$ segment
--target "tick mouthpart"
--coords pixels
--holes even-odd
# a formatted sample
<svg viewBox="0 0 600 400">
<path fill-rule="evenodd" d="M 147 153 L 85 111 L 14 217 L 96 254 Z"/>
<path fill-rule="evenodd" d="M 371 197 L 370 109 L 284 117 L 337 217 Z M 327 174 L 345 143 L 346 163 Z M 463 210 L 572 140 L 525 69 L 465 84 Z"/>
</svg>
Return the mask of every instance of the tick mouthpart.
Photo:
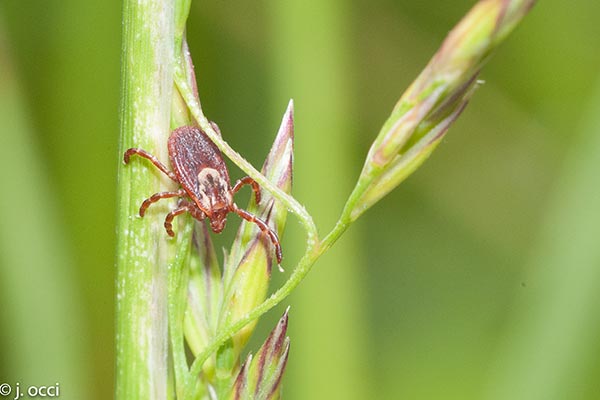
<svg viewBox="0 0 600 400">
<path fill-rule="evenodd" d="M 210 218 L 210 225 L 213 232 L 217 233 L 221 233 L 223 230 L 226 224 L 226 216 L 227 212 L 217 212 L 212 214 Z"/>
</svg>

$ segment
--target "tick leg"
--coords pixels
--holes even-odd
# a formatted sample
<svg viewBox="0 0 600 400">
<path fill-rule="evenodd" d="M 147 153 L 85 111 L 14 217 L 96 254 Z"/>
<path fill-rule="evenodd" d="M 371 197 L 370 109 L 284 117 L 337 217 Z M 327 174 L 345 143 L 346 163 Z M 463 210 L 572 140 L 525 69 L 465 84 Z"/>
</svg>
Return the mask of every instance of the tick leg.
<svg viewBox="0 0 600 400">
<path fill-rule="evenodd" d="M 233 207 L 233 211 L 241 217 L 249 222 L 256 224 L 260 229 L 264 233 L 268 235 L 275 248 L 276 256 L 279 265 L 282 259 L 282 251 L 279 239 L 276 233 L 263 221 L 252 214 L 244 210 L 239 208 L 234 203 Z"/>
<path fill-rule="evenodd" d="M 186 195 L 185 189 L 180 189 L 176 191 L 166 192 L 160 192 L 153 195 L 149 198 L 144 201 L 141 206 L 139 210 L 139 214 L 142 218 L 144 216 L 147 209 L 150 205 L 160 200 L 161 199 L 175 197 L 181 197 Z"/>
<path fill-rule="evenodd" d="M 233 195 L 234 194 L 239 191 L 242 186 L 245 185 L 251 185 L 253 191 L 255 195 L 256 203 L 260 203 L 261 198 L 260 187 L 256 181 L 252 178 L 248 176 L 238 180 L 235 184 L 232 190 Z"/>
<path fill-rule="evenodd" d="M 172 225 L 173 219 L 177 216 L 186 212 L 190 212 L 193 216 L 194 211 L 193 210 L 193 205 L 188 202 L 184 201 L 179 203 L 179 207 L 171 211 L 166 217 L 164 222 L 164 226 L 169 236 L 174 237 L 175 235 L 172 229 Z"/>
<path fill-rule="evenodd" d="M 192 203 L 188 202 L 189 206 L 188 210 L 192 217 L 199 221 L 204 221 L 202 220 L 206 219 L 206 215 L 199 207 Z"/>
<path fill-rule="evenodd" d="M 132 155 L 137 155 L 141 157 L 145 158 L 149 160 L 161 171 L 165 174 L 171 179 L 176 182 L 179 182 L 175 174 L 167 169 L 165 165 L 160 162 L 156 157 L 142 149 L 136 148 L 129 148 L 124 154 L 124 163 L 127 164 L 129 163 L 129 160 Z"/>
</svg>

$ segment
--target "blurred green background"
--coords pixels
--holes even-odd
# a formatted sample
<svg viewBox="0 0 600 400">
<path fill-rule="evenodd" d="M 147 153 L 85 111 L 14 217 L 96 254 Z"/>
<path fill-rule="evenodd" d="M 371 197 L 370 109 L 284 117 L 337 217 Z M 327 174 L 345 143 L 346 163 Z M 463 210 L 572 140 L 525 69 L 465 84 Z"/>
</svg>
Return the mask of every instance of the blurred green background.
<svg viewBox="0 0 600 400">
<path fill-rule="evenodd" d="M 262 320 L 253 346 L 257 345 L 287 304 L 291 304 L 290 331 L 292 346 L 284 387 L 284 399 L 598 399 L 600 391 L 600 245 L 600 46 L 599 1 L 541 0 L 481 73 L 485 83 L 432 158 L 413 176 L 360 219 L 283 305 Z M 0 170 L 3 188 L 0 203 L 0 382 L 60 386 L 62 399 L 111 399 L 114 376 L 114 229 L 120 77 L 120 1 L 90 2 L 74 0 L 28 1 L 3 0 L 0 4 Z M 332 226 L 357 176 L 369 145 L 400 95 L 434 53 L 446 33 L 475 2 L 471 0 L 406 1 L 402 0 L 267 1 L 193 1 L 188 33 L 205 113 L 219 124 L 229 142 L 257 166 L 263 161 L 289 98 L 296 100 L 295 196 L 311 211 L 323 235 Z M 288 263 L 300 255 L 304 238 L 297 224 L 291 221 L 283 245 Z M 274 285 L 287 276 L 275 273 Z"/>
</svg>

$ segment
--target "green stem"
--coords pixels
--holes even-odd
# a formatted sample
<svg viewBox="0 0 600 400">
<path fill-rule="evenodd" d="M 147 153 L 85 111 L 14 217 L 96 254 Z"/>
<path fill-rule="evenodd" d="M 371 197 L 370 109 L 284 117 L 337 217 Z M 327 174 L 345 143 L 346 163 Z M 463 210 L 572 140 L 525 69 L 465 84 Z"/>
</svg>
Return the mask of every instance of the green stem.
<svg viewBox="0 0 600 400">
<path fill-rule="evenodd" d="M 410 133 L 416 129 L 420 121 L 424 121 L 441 102 L 440 97 L 451 99 L 451 95 L 463 90 L 461 85 L 473 80 L 482 64 L 488 57 L 490 52 L 514 27 L 531 6 L 533 1 L 511 1 L 490 0 L 480 2 L 447 38 L 440 51 L 416 81 L 429 84 L 413 84 L 405 95 L 407 104 L 420 105 L 415 111 L 415 116 L 409 119 L 409 123 L 402 123 L 393 119 L 386 124 L 375 143 L 375 150 L 369 153 L 367 167 L 349 198 L 340 218 L 333 229 L 323 241 L 319 241 L 316 228 L 311 217 L 295 199 L 278 189 L 229 146 L 213 128 L 205 116 L 184 74 L 184 57 L 178 56 L 175 68 L 175 82 L 191 113 L 201 127 L 224 154 L 299 217 L 308 234 L 308 245 L 305 253 L 293 271 L 288 281 L 266 300 L 239 320 L 222 330 L 194 361 L 190 370 L 192 378 L 199 374 L 205 361 L 239 330 L 283 300 L 303 280 L 319 257 L 332 246 L 348 227 L 364 210 L 354 211 L 360 199 L 374 179 L 384 172 L 384 167 L 392 161 L 410 137 Z M 402 99 L 393 118 L 403 116 Z M 382 156 L 385 163 L 379 162 Z M 397 128 L 399 123 L 403 130 Z M 440 82 L 448 84 L 440 86 Z"/>
<path fill-rule="evenodd" d="M 340 218 L 329 234 L 317 245 L 311 248 L 311 251 L 305 254 L 294 269 L 289 279 L 280 288 L 261 304 L 248 313 L 241 319 L 223 329 L 201 353 L 195 359 L 190 369 L 191 380 L 198 376 L 201 373 L 204 362 L 224 344 L 229 339 L 237 332 L 249 323 L 258 318 L 278 304 L 283 300 L 295 289 L 311 270 L 317 259 L 329 249 L 345 231 L 350 225 L 347 219 Z M 199 380 L 194 391 L 195 393 L 198 388 Z M 188 397 L 183 398 L 195 398 L 194 396 Z"/>
<path fill-rule="evenodd" d="M 142 399 L 164 399 L 168 397 L 168 282 L 167 269 L 168 261 L 173 259 L 177 249 L 177 240 L 166 240 L 162 222 L 164 213 L 151 211 L 142 219 L 137 216 L 141 201 L 152 193 L 173 188 L 173 184 L 152 170 L 145 160 L 133 158 L 127 166 L 120 164 L 118 176 L 117 278 L 117 304 L 116 339 L 117 353 L 116 378 L 116 396 L 117 400 Z M 123 36 L 120 158 L 126 148 L 135 146 L 143 148 L 161 159 L 167 159 L 165 142 L 168 138 L 173 84 L 174 0 L 125 0 L 123 7 Z"/>
<path fill-rule="evenodd" d="M 178 396 L 183 393 L 188 385 L 188 368 L 185 351 L 183 324 L 185 311 L 187 304 L 187 293 L 189 274 L 189 267 L 188 269 L 193 223 L 188 220 L 181 232 L 181 237 L 177 254 L 173 262 L 169 266 L 169 304 L 168 308 L 169 316 L 169 333 L 174 371 L 176 392 Z"/>
<path fill-rule="evenodd" d="M 323 253 L 315 224 L 305 208 L 298 203 L 295 199 L 274 185 L 248 162 L 228 145 L 214 129 L 203 113 L 184 71 L 185 59 L 180 56 L 176 65 L 174 79 L 179 92 L 186 102 L 191 113 L 200 126 L 223 153 L 227 156 L 241 169 L 268 191 L 291 211 L 298 216 L 307 233 L 307 246 L 304 257 L 300 260 L 286 283 L 261 304 L 241 318 L 221 331 L 203 351 L 197 356 L 190 369 L 190 379 L 194 379 L 201 373 L 204 362 L 238 331 L 246 325 L 261 316 L 288 296 L 291 292 L 306 276 L 319 256 Z M 196 386 L 192 392 L 186 391 L 184 398 L 195 398 L 195 394 L 199 388 L 200 381 L 196 380 Z M 328 249 L 330 245 L 328 241 L 324 249 Z"/>
</svg>

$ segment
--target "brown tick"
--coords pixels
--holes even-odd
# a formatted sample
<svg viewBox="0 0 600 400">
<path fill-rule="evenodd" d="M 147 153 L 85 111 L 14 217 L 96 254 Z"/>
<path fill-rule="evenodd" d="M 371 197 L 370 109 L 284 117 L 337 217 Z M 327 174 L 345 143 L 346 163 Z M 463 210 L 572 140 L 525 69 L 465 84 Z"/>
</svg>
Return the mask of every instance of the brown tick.
<svg viewBox="0 0 600 400">
<path fill-rule="evenodd" d="M 142 149 L 130 148 L 124 154 L 124 163 L 128 163 L 132 155 L 138 155 L 151 161 L 158 169 L 180 185 L 180 190 L 156 193 L 144 201 L 139 210 L 139 214 L 142 218 L 149 206 L 161 199 L 175 197 L 189 198 L 181 200 L 176 208 L 167 214 L 164 222 L 164 226 L 169 236 L 174 237 L 172 226 L 173 219 L 178 215 L 187 212 L 198 221 L 209 220 L 211 228 L 215 233 L 220 233 L 225 228 L 227 213 L 234 212 L 242 218 L 257 225 L 264 234 L 268 235 L 275 248 L 278 263 L 281 263 L 282 252 L 278 236 L 265 222 L 248 212 L 238 207 L 233 201 L 233 195 L 244 185 L 251 185 L 256 199 L 256 204 L 260 202 L 260 187 L 251 177 L 245 177 L 237 181 L 232 189 L 227 168 L 220 151 L 207 135 L 200 128 L 193 126 L 182 126 L 173 131 L 168 140 L 168 153 L 173 172 L 168 170 L 157 158 Z M 215 130 L 219 132 L 218 127 L 213 123 Z"/>
</svg>

